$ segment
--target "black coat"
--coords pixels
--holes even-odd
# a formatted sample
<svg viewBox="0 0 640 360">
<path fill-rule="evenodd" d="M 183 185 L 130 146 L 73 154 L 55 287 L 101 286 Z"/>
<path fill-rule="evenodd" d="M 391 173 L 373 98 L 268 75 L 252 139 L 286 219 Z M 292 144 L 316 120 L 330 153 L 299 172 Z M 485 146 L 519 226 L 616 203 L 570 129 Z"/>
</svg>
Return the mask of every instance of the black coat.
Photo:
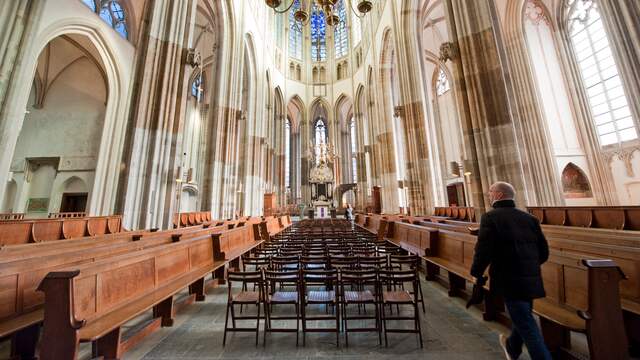
<svg viewBox="0 0 640 360">
<path fill-rule="evenodd" d="M 493 203 L 494 210 L 490 211 L 482 216 L 473 262 L 471 269 L 471 275 L 477 278 L 482 277 L 489 264 L 490 287 L 491 291 L 503 295 L 506 299 L 527 300 L 545 297 L 540 265 L 547 261 L 549 254 L 548 244 L 543 234 L 538 220 L 533 216 L 516 208 L 513 200 L 503 200 Z"/>
</svg>

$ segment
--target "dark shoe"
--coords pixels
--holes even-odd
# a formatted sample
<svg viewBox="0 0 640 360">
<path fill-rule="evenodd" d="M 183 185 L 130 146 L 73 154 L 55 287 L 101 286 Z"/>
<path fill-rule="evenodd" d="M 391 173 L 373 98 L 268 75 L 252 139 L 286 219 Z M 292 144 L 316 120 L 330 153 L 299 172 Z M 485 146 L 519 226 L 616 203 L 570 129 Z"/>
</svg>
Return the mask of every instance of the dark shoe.
<svg viewBox="0 0 640 360">
<path fill-rule="evenodd" d="M 499 342 L 502 349 L 507 360 L 515 360 L 509 353 L 507 347 L 507 338 L 504 334 L 500 334 L 499 337 Z"/>
</svg>

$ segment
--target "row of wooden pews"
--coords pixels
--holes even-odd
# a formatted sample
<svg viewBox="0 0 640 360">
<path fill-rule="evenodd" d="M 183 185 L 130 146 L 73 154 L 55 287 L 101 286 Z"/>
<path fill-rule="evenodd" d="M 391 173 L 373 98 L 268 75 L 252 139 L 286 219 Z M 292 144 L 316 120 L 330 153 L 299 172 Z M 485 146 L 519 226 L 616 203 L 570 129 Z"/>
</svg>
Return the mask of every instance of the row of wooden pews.
<svg viewBox="0 0 640 360">
<path fill-rule="evenodd" d="M 618 207 L 527 207 L 528 212 L 538 218 L 542 224 L 546 225 L 569 226 L 606 229 L 623 230 L 640 230 L 640 206 L 620 206 Z"/>
<path fill-rule="evenodd" d="M 94 356 L 117 359 L 147 333 L 160 326 L 171 326 L 176 305 L 204 300 L 205 279 L 210 272 L 218 282 L 224 282 L 225 268 L 237 266 L 241 256 L 260 244 L 266 235 L 261 230 L 268 223 L 259 218 L 251 218 L 239 225 L 239 221 L 222 221 L 221 225 L 204 224 L 165 231 L 136 231 L 48 242 L 7 246 L 0 251 L 0 339 L 12 339 L 12 356 L 19 358 L 31 358 L 35 356 L 41 327 L 40 359 L 77 358 L 78 342 L 93 342 Z M 153 320 L 142 330 L 124 340 L 121 331 L 121 325 L 148 311 L 153 311 Z M 177 294 L 188 288 L 189 295 L 178 302 Z M 275 218 L 275 223 L 288 221 Z M 264 224 L 254 228 L 253 223 Z"/>
<path fill-rule="evenodd" d="M 591 358 L 615 358 L 615 349 L 622 350 L 621 359 L 627 356 L 627 339 L 634 347 L 640 343 L 640 232 L 634 231 L 551 225 L 541 225 L 550 246 L 550 259 L 542 268 L 547 297 L 534 302 L 534 310 L 540 316 L 543 333 L 548 346 L 556 354 L 570 352 L 570 330 L 588 334 Z M 477 239 L 477 223 L 460 222 L 449 220 L 437 223 L 420 220 L 414 224 L 395 221 L 387 216 L 357 214 L 356 223 L 410 252 L 421 255 L 426 263 L 427 280 L 440 280 L 448 284 L 450 297 L 466 295 L 468 283 L 474 281 L 469 272 Z M 486 320 L 494 320 L 503 316 L 504 309 L 502 300 L 494 297 L 487 290 L 484 306 L 484 316 Z M 377 223 L 378 232 L 362 224 Z M 609 351 L 608 356 L 603 357 L 602 351 Z M 605 333 L 597 329 L 608 329 Z"/>
<path fill-rule="evenodd" d="M 101 216 L 95 217 L 73 218 L 40 219 L 24 220 L 9 220 L 0 222 L 0 248 L 4 246 L 42 242 L 74 238 L 88 236 L 95 236 L 119 233 L 123 231 L 122 224 L 122 218 L 119 214 L 112 216 Z"/>
</svg>

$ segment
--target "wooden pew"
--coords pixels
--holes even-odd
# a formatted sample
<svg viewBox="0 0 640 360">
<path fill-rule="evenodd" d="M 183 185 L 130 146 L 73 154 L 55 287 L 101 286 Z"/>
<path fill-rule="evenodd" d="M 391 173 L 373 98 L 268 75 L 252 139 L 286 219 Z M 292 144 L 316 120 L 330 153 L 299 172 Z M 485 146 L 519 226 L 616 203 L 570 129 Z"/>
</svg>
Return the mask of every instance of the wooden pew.
<svg viewBox="0 0 640 360">
<path fill-rule="evenodd" d="M 121 216 L 96 217 L 74 218 L 45 219 L 41 220 L 26 220 L 4 221 L 0 222 L 0 246 L 10 246 L 35 242 L 40 242 L 67 239 L 74 237 L 81 237 L 87 235 L 91 236 L 109 233 L 118 233 L 122 231 L 121 220 Z"/>
<path fill-rule="evenodd" d="M 144 232 L 109 234 L 86 239 L 77 239 L 21 245 L 1 250 L 2 255 L 0 262 L 0 282 L 3 286 L 0 292 L 0 339 L 14 335 L 14 343 L 22 343 L 22 352 L 26 354 L 34 351 L 39 325 L 42 320 L 42 310 L 43 300 L 42 295 L 36 292 L 36 287 L 48 272 L 135 252 L 199 236 L 207 236 L 223 229 L 195 227 L 163 232 Z"/>
<path fill-rule="evenodd" d="M 238 267 L 241 256 L 262 243 L 262 239 L 256 239 L 251 226 L 242 226 L 231 229 L 221 229 L 208 236 L 193 237 L 168 244 L 75 267 L 70 271 L 51 273 L 43 280 L 39 288 L 45 293 L 44 324 L 41 359 L 76 358 L 78 342 L 95 341 L 97 355 L 107 358 L 119 358 L 131 345 L 132 340 L 122 341 L 121 325 L 148 310 L 153 309 L 155 321 L 163 326 L 171 326 L 173 322 L 173 296 L 187 286 L 196 296 L 196 300 L 203 300 L 205 288 L 204 279 L 208 271 L 223 284 L 225 267 Z M 60 316 L 60 309 L 64 310 L 64 316 Z M 130 272 L 138 275 L 129 277 Z"/>
<path fill-rule="evenodd" d="M 543 265 L 542 269 L 547 295 L 545 299 L 535 302 L 534 309 L 540 316 L 553 323 L 559 324 L 568 331 L 572 330 L 586 332 L 585 322 L 577 317 L 576 311 L 588 311 L 589 299 L 587 269 L 580 263 L 584 259 L 613 259 L 624 272 L 629 272 L 629 278 L 619 285 L 619 301 L 621 305 L 621 311 L 630 341 L 637 344 L 640 333 L 640 286 L 638 269 L 640 269 L 640 242 L 636 232 L 597 229 L 569 228 L 561 226 L 542 226 L 549 243 L 551 255 L 549 261 Z M 427 279 L 432 280 L 440 278 L 440 270 L 447 270 L 449 293 L 452 297 L 462 295 L 466 288 L 465 281 L 474 281 L 469 272 L 477 239 L 475 234 L 461 232 L 439 227 L 437 249 L 431 254 L 424 257 L 427 263 Z M 502 300 L 494 297 L 489 293 L 485 300 L 483 317 L 487 320 L 495 320 L 503 309 Z M 557 350 L 568 345 L 564 336 L 561 346 L 553 335 L 559 332 L 557 327 L 547 326 L 546 335 L 551 345 Z M 621 245 L 613 244 L 611 239 L 618 241 Z M 603 236 L 605 232 L 616 236 Z M 597 294 L 600 290 L 591 293 Z"/>
<path fill-rule="evenodd" d="M 401 222 L 390 222 L 385 236 L 386 240 L 402 248 L 411 253 L 421 256 L 425 256 L 430 255 L 437 246 L 438 236 L 438 230 Z"/>
<path fill-rule="evenodd" d="M 614 206 L 612 207 L 527 207 L 528 212 L 537 217 L 544 225 L 561 225 L 565 226 L 610 229 L 619 230 L 640 230 L 640 206 Z"/>
<path fill-rule="evenodd" d="M 224 261 L 220 259 L 219 245 L 210 235 L 177 242 L 87 264 L 80 265 L 68 270 L 48 273 L 37 289 L 44 293 L 45 298 L 43 332 L 40 359 L 77 359 L 79 342 L 95 341 L 96 355 L 109 359 L 118 359 L 130 344 L 123 343 L 121 326 L 142 313 L 152 309 L 157 322 L 165 326 L 173 325 L 173 296 L 188 286 L 196 290 L 200 300 L 204 300 L 204 277 Z"/>
</svg>

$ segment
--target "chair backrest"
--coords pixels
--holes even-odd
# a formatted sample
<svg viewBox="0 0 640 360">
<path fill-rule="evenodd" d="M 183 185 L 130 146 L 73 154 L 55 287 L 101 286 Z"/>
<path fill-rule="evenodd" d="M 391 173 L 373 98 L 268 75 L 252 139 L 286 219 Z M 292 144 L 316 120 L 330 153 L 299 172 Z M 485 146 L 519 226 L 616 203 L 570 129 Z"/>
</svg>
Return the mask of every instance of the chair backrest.
<svg viewBox="0 0 640 360">
<path fill-rule="evenodd" d="M 271 264 L 270 268 L 274 270 L 279 270 L 284 268 L 288 266 L 295 265 L 298 267 L 300 266 L 300 257 L 296 255 L 292 256 L 284 256 L 280 255 L 282 256 L 275 256 L 271 258 Z"/>
<path fill-rule="evenodd" d="M 312 256 L 302 256 L 301 259 L 302 268 L 309 268 L 313 267 L 318 268 L 328 268 L 329 262 L 329 260 L 327 256 L 323 255 L 316 255 Z"/>
<path fill-rule="evenodd" d="M 392 254 L 389 258 L 389 262 L 392 267 L 395 265 L 401 268 L 401 269 L 408 268 L 410 269 L 417 268 L 420 262 L 420 258 L 416 255 L 404 255 Z"/>
<path fill-rule="evenodd" d="M 358 256 L 358 266 L 361 268 L 369 268 L 369 267 L 381 269 L 386 269 L 388 266 L 388 257 L 385 255 L 380 255 L 376 256 Z"/>
<path fill-rule="evenodd" d="M 300 283 L 300 276 L 301 274 L 299 270 L 275 270 L 263 269 L 264 279 L 264 283 L 266 287 L 266 293 L 272 293 L 277 289 L 281 289 L 284 287 L 295 287 L 296 291 L 299 289 Z"/>
<path fill-rule="evenodd" d="M 396 270 L 392 269 L 390 270 L 379 270 L 379 278 L 381 283 L 387 285 L 403 285 L 409 283 L 411 284 L 413 288 L 412 292 L 417 299 L 418 280 L 417 269 L 405 270 Z"/>
<path fill-rule="evenodd" d="M 377 287 L 379 283 L 378 270 L 373 268 L 363 269 L 339 269 L 340 275 L 339 280 L 342 292 L 344 295 L 344 285 L 354 285 L 358 288 L 363 286 L 372 285 Z"/>
<path fill-rule="evenodd" d="M 337 269 L 324 269 L 320 270 L 310 269 L 302 269 L 302 285 L 304 289 L 309 285 L 316 285 L 321 284 L 327 286 L 336 286 L 338 279 L 338 274 Z"/>
<path fill-rule="evenodd" d="M 262 268 L 267 267 L 271 264 L 271 260 L 270 257 L 260 256 L 262 257 L 251 256 L 247 256 L 243 255 L 242 258 L 242 262 L 243 268 L 246 272 L 247 267 L 253 265 L 254 269 L 258 270 Z"/>
<path fill-rule="evenodd" d="M 332 268 L 335 268 L 340 270 L 345 269 L 353 269 L 357 268 L 358 264 L 358 258 L 355 256 L 330 256 L 330 263 Z"/>
<path fill-rule="evenodd" d="M 234 284 L 239 283 L 243 285 L 248 284 L 254 284 L 258 285 L 261 290 L 262 286 L 263 276 L 262 271 L 229 271 L 227 275 L 228 289 L 229 300 L 233 299 L 232 298 L 232 289 Z M 241 288 L 245 288 L 244 286 Z"/>
</svg>

